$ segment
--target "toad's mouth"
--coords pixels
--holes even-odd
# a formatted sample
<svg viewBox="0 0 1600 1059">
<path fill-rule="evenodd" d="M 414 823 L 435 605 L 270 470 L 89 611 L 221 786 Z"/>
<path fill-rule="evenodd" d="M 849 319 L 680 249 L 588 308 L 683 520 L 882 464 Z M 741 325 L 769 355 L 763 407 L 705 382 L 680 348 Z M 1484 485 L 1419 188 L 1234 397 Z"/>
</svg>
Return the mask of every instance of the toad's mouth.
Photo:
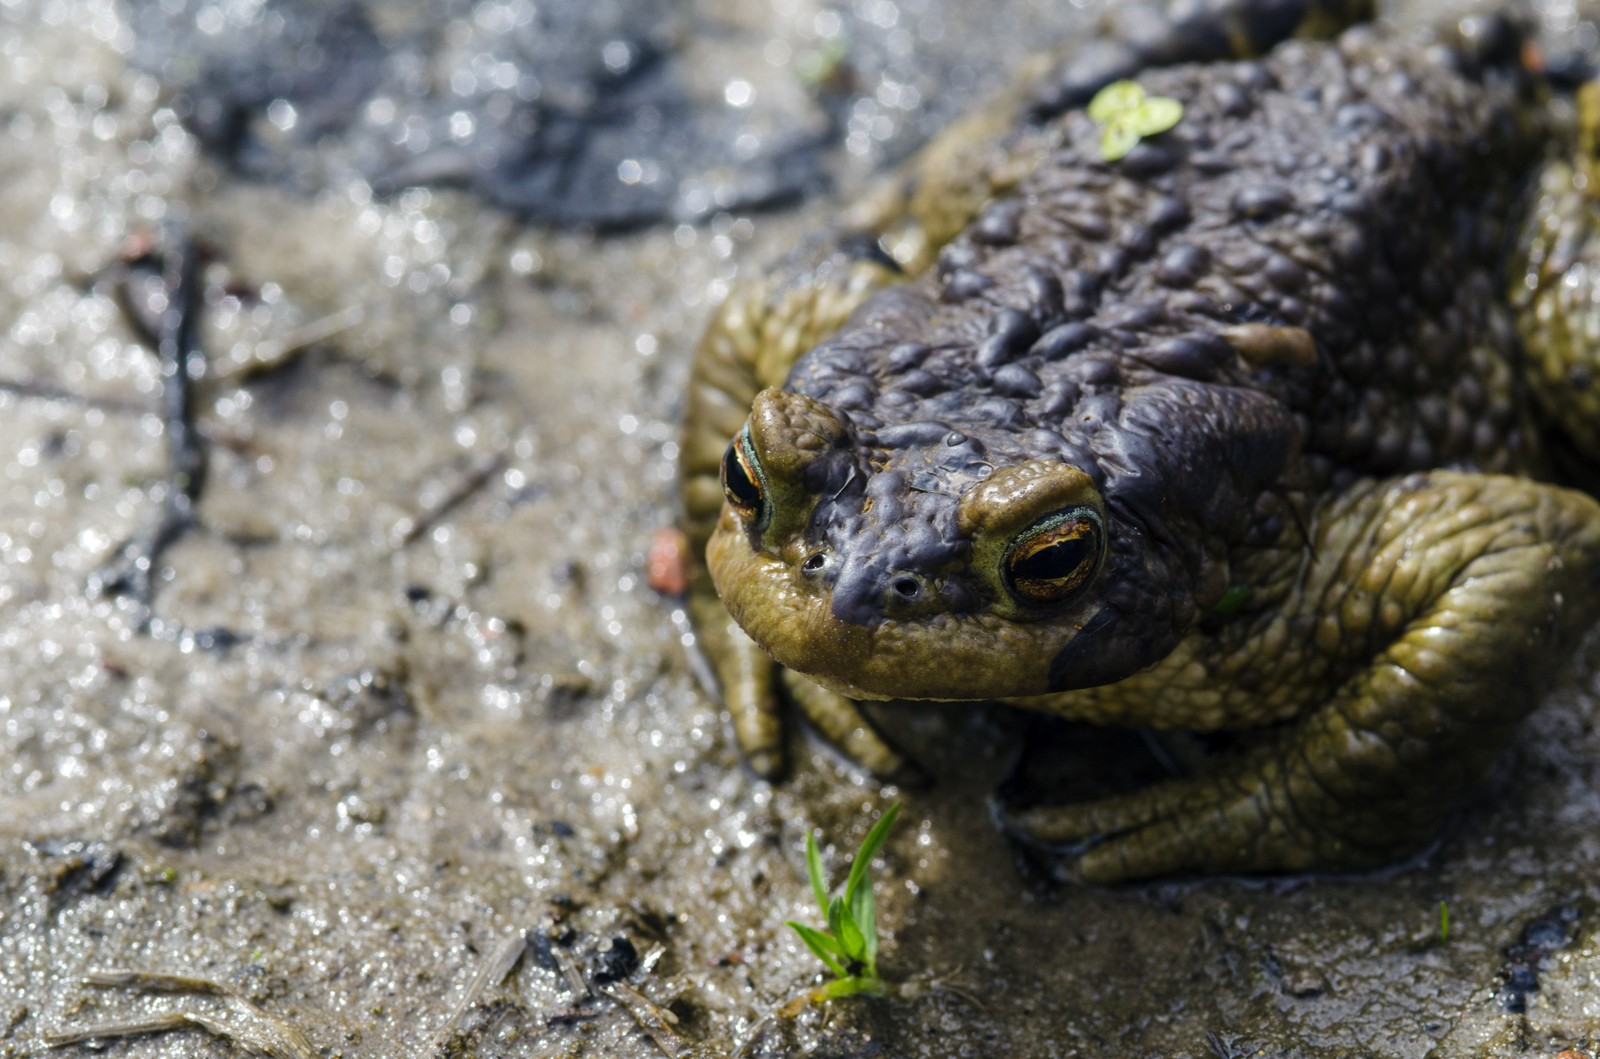
<svg viewBox="0 0 1600 1059">
<path fill-rule="evenodd" d="M 964 614 L 935 613 L 906 619 L 884 618 L 868 623 L 849 622 L 835 613 L 829 590 L 781 559 L 754 551 L 740 526 L 726 513 L 706 552 L 715 587 L 731 615 L 741 628 L 779 663 L 836 692 L 858 699 L 892 698 L 970 700 L 1032 696 L 1051 692 L 1051 663 L 1077 633 L 1055 624 L 1017 622 L 984 612 Z"/>
</svg>

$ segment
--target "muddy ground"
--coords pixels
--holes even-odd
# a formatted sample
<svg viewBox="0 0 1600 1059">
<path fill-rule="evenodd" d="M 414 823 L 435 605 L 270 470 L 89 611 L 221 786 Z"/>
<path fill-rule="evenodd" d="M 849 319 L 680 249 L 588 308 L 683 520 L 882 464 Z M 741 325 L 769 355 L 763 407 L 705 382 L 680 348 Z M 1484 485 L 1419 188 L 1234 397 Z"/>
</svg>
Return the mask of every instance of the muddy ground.
<svg viewBox="0 0 1600 1059">
<path fill-rule="evenodd" d="M 188 110 L 202 67 L 169 62 L 197 44 L 149 42 L 141 11 L 104 0 L 0 0 L 0 792 L 0 1057 L 103 1053 L 121 1056 L 705 1056 L 1548 1056 L 1600 1047 L 1600 645 L 1592 641 L 1427 856 L 1381 876 L 1198 881 L 1106 890 L 1056 882 L 1000 839 L 987 806 L 1026 741 L 1060 746 L 1060 767 L 1149 768 L 1138 739 L 1040 723 L 999 708 L 892 705 L 878 715 L 938 778 L 928 791 L 874 786 L 801 733 L 791 780 L 771 787 L 742 770 L 719 708 L 693 677 L 681 613 L 644 583 L 650 535 L 672 519 L 677 410 L 695 332 L 731 278 L 825 221 L 832 201 L 902 154 L 934 124 L 1003 83 L 1008 61 L 1078 30 L 1097 4 L 696 0 L 659 46 L 679 64 L 673 90 L 749 158 L 780 159 L 796 126 L 811 129 L 804 181 L 750 186 L 712 151 L 630 169 L 627 137 L 584 154 L 596 172 L 667 185 L 589 231 L 525 222 L 461 179 L 382 194 L 398 113 L 367 103 L 351 122 L 368 140 L 305 137 L 300 106 L 244 112 L 229 155 Z M 178 246 L 187 232 L 206 248 L 197 311 L 208 365 L 193 394 L 206 465 L 194 523 L 156 561 L 147 608 L 107 566 L 173 502 L 159 365 L 150 339 L 152 276 L 137 259 Z M 885 972 L 927 986 L 914 998 L 842 1002 L 786 1020 L 775 1009 L 822 979 L 784 920 L 812 919 L 803 838 L 819 830 L 836 873 L 883 807 L 906 806 L 879 864 Z M 428 82 L 430 48 L 456 47 L 456 73 L 481 49 L 535 15 L 531 3 L 461 5 L 468 28 L 427 37 L 396 3 L 373 32 L 403 35 L 418 60 L 382 75 Z M 262 4 L 159 5 L 209 42 L 258 16 Z M 449 129 L 454 111 L 414 98 L 415 133 Z M 216 988 L 156 980 L 85 979 L 117 970 L 193 976 Z M 104 1026 L 152 1032 L 71 1043 Z"/>
</svg>

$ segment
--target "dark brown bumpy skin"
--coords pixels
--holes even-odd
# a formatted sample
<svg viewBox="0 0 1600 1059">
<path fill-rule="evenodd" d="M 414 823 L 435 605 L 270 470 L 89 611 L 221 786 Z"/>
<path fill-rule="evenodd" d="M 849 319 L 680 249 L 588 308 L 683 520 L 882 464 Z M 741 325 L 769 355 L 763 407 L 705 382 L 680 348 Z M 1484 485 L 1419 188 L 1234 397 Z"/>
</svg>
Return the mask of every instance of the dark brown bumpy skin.
<svg viewBox="0 0 1600 1059">
<path fill-rule="evenodd" d="M 1077 846 L 1083 876 L 1105 881 L 1195 870 L 1273 870 L 1371 865 L 1424 840 L 1600 610 L 1600 508 L 1589 497 L 1536 481 L 1547 470 L 1502 259 L 1524 184 L 1548 136 L 1512 31 L 1481 22 L 1462 40 L 1427 47 L 1358 28 L 1331 44 L 1291 41 L 1259 60 L 1146 69 L 1140 86 L 1183 103 L 1182 121 L 1114 163 L 1099 157 L 1100 129 L 1077 109 L 1083 66 L 1005 101 L 912 166 L 913 175 L 862 214 L 909 278 L 859 250 L 806 250 L 724 310 L 701 346 L 685 452 L 686 504 L 722 603 L 701 580 L 693 604 L 747 752 L 761 772 L 778 768 L 780 745 L 770 654 L 807 711 L 887 773 L 900 762 L 852 712 L 851 697 L 1008 698 L 1055 713 L 1110 723 L 1263 730 L 1250 748 L 1203 773 L 1108 802 L 1030 809 L 1009 819 L 1025 838 Z M 1600 334 L 1589 303 L 1520 297 L 1524 333 Z M 753 476 L 739 503 L 723 505 L 713 472 L 756 398 L 740 456 Z M 968 158 L 949 200 L 971 215 L 955 223 L 922 207 L 935 161 Z M 1044 594 L 1019 591 L 1017 559 L 1072 526 L 1061 568 L 1025 569 Z M 1570 267 L 1569 234 L 1534 246 L 1526 272 Z M 1594 345 L 1568 338 L 1560 354 L 1568 376 L 1595 368 Z M 1563 406 L 1560 387 L 1544 385 L 1545 403 Z M 1258 16 L 1284 5 L 1232 4 Z"/>
</svg>

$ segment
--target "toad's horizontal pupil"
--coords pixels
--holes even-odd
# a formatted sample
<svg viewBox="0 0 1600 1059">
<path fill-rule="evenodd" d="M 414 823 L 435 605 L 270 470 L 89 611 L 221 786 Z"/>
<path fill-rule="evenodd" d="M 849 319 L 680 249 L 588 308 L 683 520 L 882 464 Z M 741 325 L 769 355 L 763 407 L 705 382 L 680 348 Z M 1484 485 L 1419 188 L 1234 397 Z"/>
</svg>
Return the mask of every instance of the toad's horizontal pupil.
<svg viewBox="0 0 1600 1059">
<path fill-rule="evenodd" d="M 1051 580 L 1069 576 L 1091 555 L 1091 540 L 1087 536 L 1062 539 L 1015 560 L 1012 565 L 1012 575 L 1018 579 L 1035 580 Z"/>
<path fill-rule="evenodd" d="M 759 487 L 748 474 L 738 451 L 738 440 L 728 446 L 723 462 L 723 475 L 724 485 L 729 497 L 736 505 L 749 509 L 758 508 L 761 502 L 761 495 Z"/>
</svg>

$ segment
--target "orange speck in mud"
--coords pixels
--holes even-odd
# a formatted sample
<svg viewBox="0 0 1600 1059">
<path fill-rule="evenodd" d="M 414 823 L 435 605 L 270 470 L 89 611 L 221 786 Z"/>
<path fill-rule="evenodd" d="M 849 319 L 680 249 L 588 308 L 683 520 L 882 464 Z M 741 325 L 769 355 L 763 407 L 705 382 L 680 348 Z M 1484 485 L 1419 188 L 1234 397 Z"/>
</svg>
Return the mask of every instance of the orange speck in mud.
<svg viewBox="0 0 1600 1059">
<path fill-rule="evenodd" d="M 687 591 L 688 567 L 688 543 L 685 534 L 679 529 L 664 526 L 652 534 L 647 554 L 647 584 L 656 592 L 670 596 L 682 596 Z"/>
<path fill-rule="evenodd" d="M 1546 71 L 1546 65 L 1544 53 L 1536 41 L 1523 41 L 1521 49 L 1520 59 L 1523 67 L 1527 72 L 1536 76 L 1542 76 Z"/>
</svg>

